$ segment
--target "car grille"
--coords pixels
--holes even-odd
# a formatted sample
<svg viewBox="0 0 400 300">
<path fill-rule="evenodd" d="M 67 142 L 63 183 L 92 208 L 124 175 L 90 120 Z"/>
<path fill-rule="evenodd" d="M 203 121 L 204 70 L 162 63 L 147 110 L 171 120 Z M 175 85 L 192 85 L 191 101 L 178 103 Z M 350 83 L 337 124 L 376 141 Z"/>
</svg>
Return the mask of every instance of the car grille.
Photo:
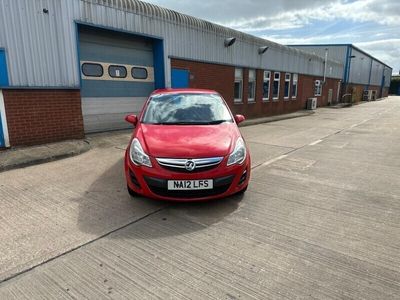
<svg viewBox="0 0 400 300">
<path fill-rule="evenodd" d="M 211 196 L 215 196 L 223 193 L 227 191 L 232 183 L 234 176 L 235 175 L 225 176 L 226 177 L 215 178 L 213 181 L 213 189 L 197 190 L 168 190 L 168 184 L 166 179 L 162 179 L 151 177 L 144 176 L 144 178 L 150 190 L 155 194 L 166 197 L 179 198 L 199 198 Z"/>
<path fill-rule="evenodd" d="M 205 171 L 215 168 L 220 164 L 224 157 L 212 157 L 210 158 L 184 159 L 162 158 L 156 158 L 159 165 L 164 168 L 172 171 L 184 173 L 193 173 Z M 193 162 L 195 166 L 192 170 L 186 168 L 188 162 Z"/>
</svg>

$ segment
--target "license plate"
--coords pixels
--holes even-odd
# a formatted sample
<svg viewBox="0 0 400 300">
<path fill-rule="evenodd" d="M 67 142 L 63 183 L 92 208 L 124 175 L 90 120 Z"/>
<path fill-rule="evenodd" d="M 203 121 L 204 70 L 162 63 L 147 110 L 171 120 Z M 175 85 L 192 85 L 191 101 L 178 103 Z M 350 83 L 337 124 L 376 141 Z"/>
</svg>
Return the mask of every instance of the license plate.
<svg viewBox="0 0 400 300">
<path fill-rule="evenodd" d="M 168 183 L 168 190 L 197 190 L 212 189 L 213 187 L 213 180 L 211 179 L 207 179 L 205 180 L 169 180 Z"/>
</svg>

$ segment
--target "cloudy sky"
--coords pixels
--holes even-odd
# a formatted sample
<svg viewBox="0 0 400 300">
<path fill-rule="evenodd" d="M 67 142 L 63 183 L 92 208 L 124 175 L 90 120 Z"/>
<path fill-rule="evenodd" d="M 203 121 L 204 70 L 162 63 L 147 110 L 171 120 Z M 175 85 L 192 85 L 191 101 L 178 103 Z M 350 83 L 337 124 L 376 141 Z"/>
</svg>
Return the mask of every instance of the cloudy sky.
<svg viewBox="0 0 400 300">
<path fill-rule="evenodd" d="M 147 0 L 149 2 L 239 30 L 283 44 L 342 43 L 352 43 L 393 67 L 393 73 L 398 74 L 400 69 L 400 0 L 248 0 L 244 1 L 228 0 Z"/>
</svg>

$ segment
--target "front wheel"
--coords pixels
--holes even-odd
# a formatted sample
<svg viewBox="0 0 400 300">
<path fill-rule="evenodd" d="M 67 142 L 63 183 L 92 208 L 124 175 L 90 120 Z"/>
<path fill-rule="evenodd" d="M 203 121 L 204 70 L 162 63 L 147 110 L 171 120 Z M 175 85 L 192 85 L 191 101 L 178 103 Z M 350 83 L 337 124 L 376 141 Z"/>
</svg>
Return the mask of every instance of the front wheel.
<svg viewBox="0 0 400 300">
<path fill-rule="evenodd" d="M 240 195 L 241 195 L 245 193 L 247 191 L 248 185 L 246 185 L 242 190 L 237 193 Z"/>
<path fill-rule="evenodd" d="M 127 187 L 128 192 L 131 197 L 136 197 L 139 195 L 137 193 L 128 186 Z"/>
</svg>

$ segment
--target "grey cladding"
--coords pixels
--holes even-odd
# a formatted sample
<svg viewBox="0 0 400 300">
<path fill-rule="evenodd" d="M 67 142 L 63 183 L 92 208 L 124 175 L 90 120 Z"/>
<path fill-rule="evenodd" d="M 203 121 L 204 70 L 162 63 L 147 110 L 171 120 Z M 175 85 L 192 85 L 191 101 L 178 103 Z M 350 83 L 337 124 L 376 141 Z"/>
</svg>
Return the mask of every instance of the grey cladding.
<svg viewBox="0 0 400 300">
<path fill-rule="evenodd" d="M 324 58 L 263 39 L 150 4 L 134 0 L 70 0 L 66 1 L 52 0 L 43 1 L 21 0 L 1 0 L 0 5 L 0 47 L 4 47 L 7 52 L 10 83 L 12 86 L 59 87 L 69 87 L 80 88 L 80 79 L 78 59 L 76 23 L 83 23 L 131 33 L 159 38 L 164 41 L 164 55 L 166 84 L 170 86 L 170 69 L 169 58 L 171 57 L 233 65 L 322 76 L 324 67 Z M 343 64 L 331 59 L 328 63 L 329 77 L 341 78 L 343 73 Z M 227 48 L 223 45 L 226 37 L 236 37 L 235 45 Z M 263 54 L 259 54 L 259 48 L 268 46 L 268 50 Z M 89 43 L 96 41 L 86 40 L 83 32 L 82 41 Z M 133 45 L 126 41 L 129 49 L 134 49 Z M 43 5 L 50 13 L 43 13 Z M 115 53 L 117 57 L 122 57 L 124 53 Z M 137 47 L 147 47 L 142 44 Z M 101 43 L 97 47 L 104 47 Z M 87 52 L 79 54 L 85 56 Z"/>
</svg>

